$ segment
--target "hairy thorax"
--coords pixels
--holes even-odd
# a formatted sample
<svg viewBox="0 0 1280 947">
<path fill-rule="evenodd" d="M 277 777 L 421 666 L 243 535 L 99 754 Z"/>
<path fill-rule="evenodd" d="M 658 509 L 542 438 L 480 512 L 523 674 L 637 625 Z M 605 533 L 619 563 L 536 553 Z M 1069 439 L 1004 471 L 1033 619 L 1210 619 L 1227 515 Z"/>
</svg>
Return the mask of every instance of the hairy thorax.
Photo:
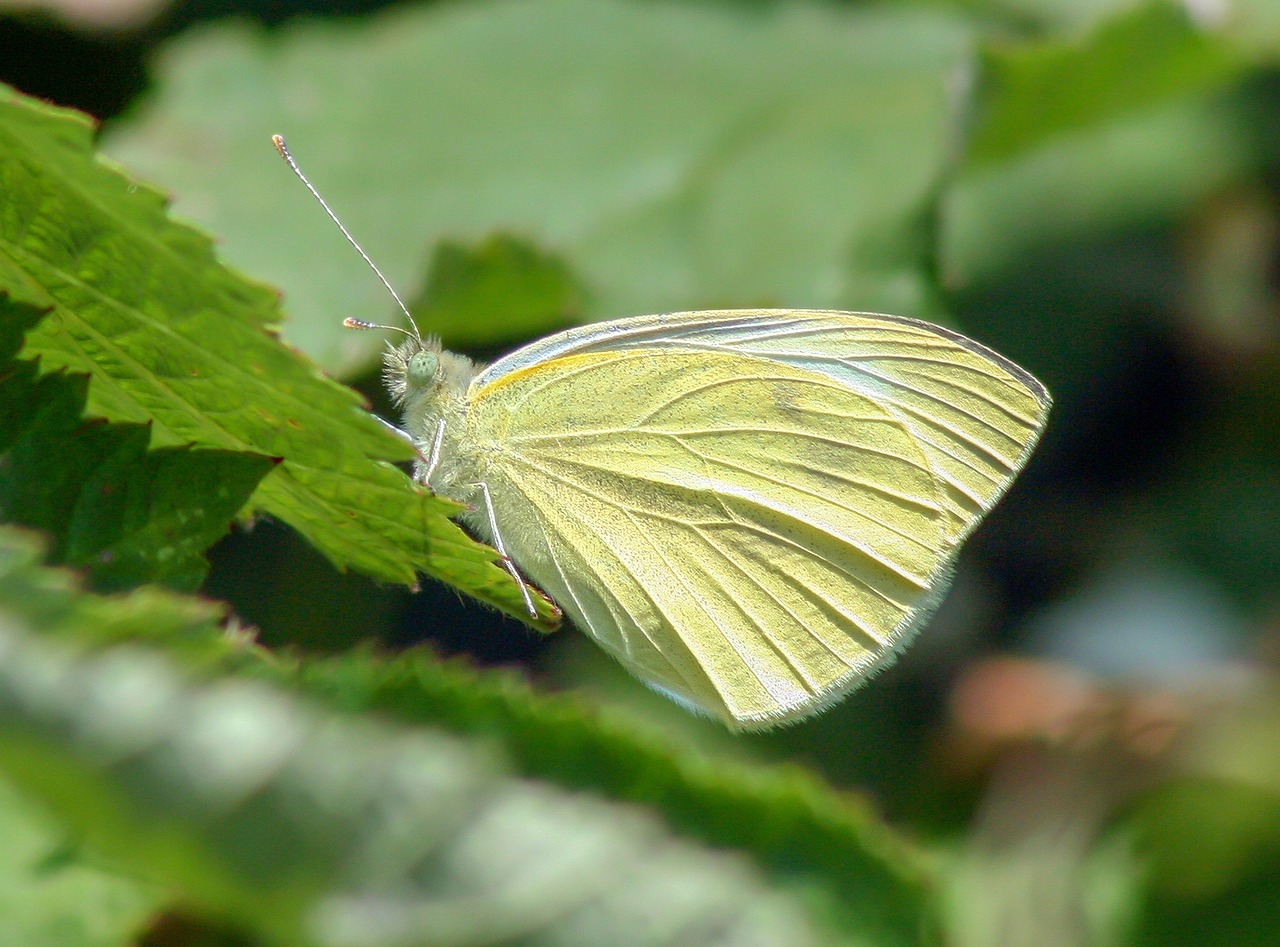
<svg viewBox="0 0 1280 947">
<path fill-rule="evenodd" d="M 477 509 L 482 505 L 481 488 L 488 451 L 468 435 L 469 389 L 481 367 L 466 357 L 443 350 L 438 339 L 411 337 L 384 353 L 384 380 L 394 401 L 401 411 L 404 430 L 410 435 L 421 456 L 415 467 L 415 479 L 439 494 Z M 488 531 L 484 516 L 464 515 L 464 519 Z"/>
</svg>

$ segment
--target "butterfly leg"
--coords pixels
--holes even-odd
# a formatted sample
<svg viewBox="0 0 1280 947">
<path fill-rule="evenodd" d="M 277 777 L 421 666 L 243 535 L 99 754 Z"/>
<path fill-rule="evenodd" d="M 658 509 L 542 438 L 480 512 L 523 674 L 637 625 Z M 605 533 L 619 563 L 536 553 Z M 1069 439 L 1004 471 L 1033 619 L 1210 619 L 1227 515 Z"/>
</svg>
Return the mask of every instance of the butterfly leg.
<svg viewBox="0 0 1280 947">
<path fill-rule="evenodd" d="M 416 447 L 416 441 L 408 431 L 377 415 L 372 416 L 392 433 Z"/>
<path fill-rule="evenodd" d="M 428 456 L 425 467 L 418 478 L 421 483 L 430 487 L 430 480 L 439 465 L 445 431 L 445 419 L 441 418 L 438 422 L 435 434 L 433 438 L 431 450 Z M 490 517 L 492 520 L 492 511 L 490 506 Z M 488 497 L 487 489 L 485 494 L 487 502 Z"/>
<path fill-rule="evenodd" d="M 538 615 L 527 584 L 508 555 L 498 527 L 496 515 L 492 503 L 489 489 L 486 483 L 480 482 L 474 485 L 479 488 L 483 497 L 487 517 L 493 539 L 493 545 L 501 556 L 505 567 L 515 580 L 519 587 L 527 610 L 531 618 L 537 619 Z M 444 429 L 442 421 L 437 438 Z"/>
<path fill-rule="evenodd" d="M 409 443 L 416 450 L 418 457 L 418 464 L 425 473 L 419 474 L 415 472 L 415 480 L 429 487 L 429 478 L 438 462 L 439 453 L 443 432 L 443 420 L 435 438 L 431 457 L 424 455 L 421 449 L 421 443 L 414 438 L 410 432 L 377 415 L 372 416 L 392 433 Z"/>
</svg>

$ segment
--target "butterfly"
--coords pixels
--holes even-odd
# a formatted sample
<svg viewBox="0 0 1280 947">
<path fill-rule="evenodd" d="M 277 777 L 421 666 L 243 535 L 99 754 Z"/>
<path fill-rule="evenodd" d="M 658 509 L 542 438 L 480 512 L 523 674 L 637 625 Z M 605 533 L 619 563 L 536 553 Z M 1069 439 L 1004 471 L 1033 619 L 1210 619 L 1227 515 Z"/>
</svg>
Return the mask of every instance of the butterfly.
<svg viewBox="0 0 1280 947">
<path fill-rule="evenodd" d="M 543 338 L 483 368 L 421 335 L 395 290 L 298 168 L 280 135 L 273 144 L 398 303 L 413 331 L 347 319 L 351 327 L 392 329 L 406 336 L 384 356 L 384 382 L 403 416 L 403 432 L 420 451 L 414 478 L 468 508 L 460 518 L 507 557 L 532 609 L 525 578 L 549 594 L 580 628 L 641 681 L 683 704 L 740 730 L 766 729 L 817 713 L 840 699 L 899 654 L 944 596 L 959 547 L 1022 469 L 1046 424 L 1051 398 L 1042 384 L 1014 363 L 957 332 L 909 318 L 871 313 L 805 310 L 715 310 L 635 317 L 579 327 Z"/>
<path fill-rule="evenodd" d="M 414 332 L 385 355 L 384 378 L 407 432 L 424 454 L 415 476 L 436 492 L 470 506 L 463 522 L 508 555 L 520 573 L 550 595 L 583 631 L 647 685 L 738 730 L 762 729 L 802 718 L 830 706 L 899 654 L 944 595 L 959 546 L 1022 468 L 1045 425 L 1050 399 L 1044 387 L 1022 368 L 962 335 L 924 322 L 882 314 L 795 310 L 677 312 L 594 324 L 547 336 L 483 368 Z"/>
</svg>

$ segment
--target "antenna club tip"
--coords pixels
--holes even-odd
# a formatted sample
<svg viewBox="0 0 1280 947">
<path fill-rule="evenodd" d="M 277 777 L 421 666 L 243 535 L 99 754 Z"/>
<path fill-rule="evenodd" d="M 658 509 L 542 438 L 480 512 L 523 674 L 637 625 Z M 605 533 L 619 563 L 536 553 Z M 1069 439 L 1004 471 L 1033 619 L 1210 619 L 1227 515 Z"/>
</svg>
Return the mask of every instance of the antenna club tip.
<svg viewBox="0 0 1280 947">
<path fill-rule="evenodd" d="M 273 144 L 278 152 L 283 156 L 287 157 L 288 151 L 284 137 L 279 134 L 273 134 L 271 137 Z"/>
<path fill-rule="evenodd" d="M 416 330 L 412 331 L 396 326 L 379 324 L 347 316 L 343 321 L 344 327 L 352 329 L 367 330 L 378 330 L 402 333 L 408 337 L 417 340 L 421 346 L 421 339 Z"/>
</svg>

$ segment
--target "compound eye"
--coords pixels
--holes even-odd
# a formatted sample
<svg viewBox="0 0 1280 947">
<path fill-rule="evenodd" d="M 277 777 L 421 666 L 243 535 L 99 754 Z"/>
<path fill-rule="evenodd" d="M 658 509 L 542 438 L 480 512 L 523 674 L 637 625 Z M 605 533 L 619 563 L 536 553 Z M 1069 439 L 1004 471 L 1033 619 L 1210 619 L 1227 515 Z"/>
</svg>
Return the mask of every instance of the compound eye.
<svg viewBox="0 0 1280 947">
<path fill-rule="evenodd" d="M 407 380 L 412 387 L 424 387 L 433 382 L 439 365 L 439 359 L 436 354 L 428 351 L 419 351 L 410 358 L 406 368 Z"/>
</svg>

